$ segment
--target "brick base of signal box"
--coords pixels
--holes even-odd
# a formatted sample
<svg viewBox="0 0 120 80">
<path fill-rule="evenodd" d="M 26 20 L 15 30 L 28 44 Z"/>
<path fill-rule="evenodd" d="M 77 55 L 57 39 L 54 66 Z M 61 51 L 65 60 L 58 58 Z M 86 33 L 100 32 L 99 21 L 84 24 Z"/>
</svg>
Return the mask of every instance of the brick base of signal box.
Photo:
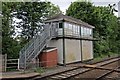
<svg viewBox="0 0 120 80">
<path fill-rule="evenodd" d="M 40 53 L 38 57 L 40 62 L 40 66 L 45 67 L 52 67 L 56 66 L 58 61 L 57 60 L 57 56 L 58 58 L 57 53 L 57 48 L 49 48 L 45 49 L 42 53 Z"/>
</svg>

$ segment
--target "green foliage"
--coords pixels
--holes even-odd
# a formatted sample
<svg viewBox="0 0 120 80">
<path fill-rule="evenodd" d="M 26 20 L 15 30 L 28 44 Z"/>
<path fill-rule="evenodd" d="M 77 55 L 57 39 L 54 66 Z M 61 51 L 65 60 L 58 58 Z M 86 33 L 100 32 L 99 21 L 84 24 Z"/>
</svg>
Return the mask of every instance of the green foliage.
<svg viewBox="0 0 120 80">
<path fill-rule="evenodd" d="M 120 38 L 118 38 L 119 34 L 119 29 L 120 27 L 118 25 L 118 20 L 116 16 L 114 16 L 113 12 L 117 10 L 114 9 L 114 5 L 108 5 L 107 7 L 99 6 L 92 6 L 94 5 L 90 2 L 89 2 L 83 1 L 85 2 L 74 2 L 71 4 L 66 12 L 66 15 L 71 16 L 78 19 L 82 19 L 81 20 L 86 22 L 94 26 L 95 26 L 94 33 L 93 35 L 95 39 L 96 38 L 100 40 L 95 42 L 94 43 L 94 49 L 95 57 L 97 56 L 101 56 L 103 54 L 109 55 L 109 53 L 118 53 L 118 46 L 120 46 L 119 42 Z"/>
<path fill-rule="evenodd" d="M 94 61 L 97 62 L 101 61 L 108 58 L 110 57 L 117 57 L 118 55 L 119 54 L 114 53 L 110 53 L 110 56 L 108 57 L 108 55 L 105 55 L 103 54 L 99 57 L 94 58 Z M 120 55 L 119 55 L 119 56 L 120 56 Z"/>
<path fill-rule="evenodd" d="M 3 2 L 2 5 L 2 17 L 3 15 L 2 20 L 2 54 L 7 54 L 8 56 L 8 58 L 18 58 L 20 49 L 31 39 L 35 36 L 34 35 L 43 27 L 40 25 L 44 24 L 42 22 L 50 16 L 61 13 L 61 12 L 58 6 L 56 6 L 53 4 L 49 2 Z M 20 30 L 22 31 L 20 33 L 16 32 L 16 28 Z M 13 18 L 19 19 L 19 22 L 14 21 Z M 14 36 L 17 34 L 19 36 Z M 12 24 L 17 24 L 15 25 Z"/>
<path fill-rule="evenodd" d="M 9 13 L 11 13 L 13 8 L 12 7 L 12 3 L 6 3 L 8 2 L 4 3 L 6 2 L 2 3 L 2 17 L 3 15 L 2 20 L 2 54 L 8 54 L 8 58 L 13 58 L 18 57 L 18 54 L 16 55 L 14 54 L 18 53 L 19 50 L 19 46 L 17 46 L 17 41 L 12 38 L 12 36 L 15 32 L 14 29 L 15 31 L 14 26 L 13 27 L 11 23 L 12 19 L 12 15 Z"/>
<path fill-rule="evenodd" d="M 15 17 L 21 20 L 16 27 L 22 29 L 22 31 L 19 38 L 23 37 L 22 38 L 22 39 L 24 38 L 27 42 L 34 37 L 34 36 L 38 31 L 38 30 L 42 28 L 41 24 L 42 25 L 44 20 L 53 15 L 61 13 L 61 12 L 58 6 L 54 6 L 56 5 L 49 3 L 51 2 L 25 2 L 23 3 L 19 3 L 17 6 L 17 7 L 14 12 L 18 12 L 15 14 L 14 13 L 14 17 Z"/>
<path fill-rule="evenodd" d="M 45 69 L 41 67 L 37 68 L 33 71 L 40 73 L 46 72 L 45 71 Z"/>
<path fill-rule="evenodd" d="M 74 17 L 78 19 L 80 19 L 86 22 L 88 22 L 88 19 L 89 19 L 89 22 L 91 19 L 91 17 L 93 15 L 88 15 L 91 14 L 93 11 L 92 3 L 88 2 L 73 2 L 70 6 L 66 12 L 66 15 Z M 87 18 L 89 17 L 90 17 L 90 18 Z"/>
</svg>

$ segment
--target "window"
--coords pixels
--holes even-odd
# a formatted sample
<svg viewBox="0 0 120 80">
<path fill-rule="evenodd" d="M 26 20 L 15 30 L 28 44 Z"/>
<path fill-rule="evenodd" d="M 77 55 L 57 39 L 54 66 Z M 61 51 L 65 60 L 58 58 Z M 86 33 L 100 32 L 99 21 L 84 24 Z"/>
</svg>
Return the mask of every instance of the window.
<svg viewBox="0 0 120 80">
<path fill-rule="evenodd" d="M 67 34 L 67 30 L 69 25 L 67 24 L 69 23 L 64 22 L 64 32 L 66 36 Z"/>
<path fill-rule="evenodd" d="M 59 23 L 57 24 L 59 29 L 58 30 L 58 35 L 63 35 L 63 24 L 65 23 Z"/>
<path fill-rule="evenodd" d="M 63 27 L 62 23 L 59 23 L 59 28 L 63 28 Z"/>
<path fill-rule="evenodd" d="M 92 36 L 92 29 L 90 29 L 90 36 Z"/>
<path fill-rule="evenodd" d="M 75 24 L 75 34 L 77 34 L 77 26 Z"/>
<path fill-rule="evenodd" d="M 83 31 L 84 33 L 83 28 L 84 27 L 81 27 L 81 33 L 82 37 L 84 34 Z"/>
<path fill-rule="evenodd" d="M 76 31 L 76 27 L 77 26 L 73 25 L 73 35 L 75 35 Z"/>
<path fill-rule="evenodd" d="M 79 27 L 80 26 L 76 25 L 76 33 L 78 36 L 79 32 Z"/>
<path fill-rule="evenodd" d="M 69 24 L 69 34 L 72 35 L 72 24 Z"/>
<path fill-rule="evenodd" d="M 78 27 L 78 30 L 77 34 L 81 33 L 80 32 L 80 26 L 76 26 Z"/>
<path fill-rule="evenodd" d="M 69 23 L 64 22 L 64 29 L 67 29 L 69 25 L 67 24 Z"/>
<path fill-rule="evenodd" d="M 89 30 L 91 29 L 87 28 L 87 36 L 89 36 L 90 32 L 89 34 Z"/>
<path fill-rule="evenodd" d="M 85 37 L 86 33 L 86 28 L 84 26 L 83 30 L 83 34 Z"/>
</svg>

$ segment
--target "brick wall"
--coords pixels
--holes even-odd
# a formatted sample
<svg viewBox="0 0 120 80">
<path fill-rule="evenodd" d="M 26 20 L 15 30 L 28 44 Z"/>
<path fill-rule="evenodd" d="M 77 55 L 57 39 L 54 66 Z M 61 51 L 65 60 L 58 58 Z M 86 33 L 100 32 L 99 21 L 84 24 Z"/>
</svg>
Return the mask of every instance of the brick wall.
<svg viewBox="0 0 120 80">
<path fill-rule="evenodd" d="M 51 49 L 45 50 L 41 53 L 40 54 L 38 57 L 40 62 L 40 66 L 45 67 L 51 67 L 56 66 L 58 61 L 57 60 L 57 56 L 58 58 L 57 53 L 57 48 L 55 48 Z"/>
</svg>

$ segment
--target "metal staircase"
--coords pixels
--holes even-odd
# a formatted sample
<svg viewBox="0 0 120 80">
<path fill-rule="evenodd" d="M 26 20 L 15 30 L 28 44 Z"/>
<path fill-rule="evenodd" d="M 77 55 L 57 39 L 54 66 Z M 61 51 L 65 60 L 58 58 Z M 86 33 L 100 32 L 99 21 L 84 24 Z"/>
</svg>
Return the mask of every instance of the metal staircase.
<svg viewBox="0 0 120 80">
<path fill-rule="evenodd" d="M 19 68 L 21 69 L 25 69 L 29 68 L 32 62 L 40 53 L 45 47 L 52 38 L 52 37 L 56 37 L 58 33 L 58 28 L 56 26 L 52 25 L 46 25 L 42 28 L 44 28 L 43 31 L 39 34 L 35 35 L 35 37 L 31 40 L 29 41 L 31 42 L 26 43 L 28 44 L 24 46 L 21 50 L 19 54 L 20 58 L 19 56 Z"/>
</svg>

